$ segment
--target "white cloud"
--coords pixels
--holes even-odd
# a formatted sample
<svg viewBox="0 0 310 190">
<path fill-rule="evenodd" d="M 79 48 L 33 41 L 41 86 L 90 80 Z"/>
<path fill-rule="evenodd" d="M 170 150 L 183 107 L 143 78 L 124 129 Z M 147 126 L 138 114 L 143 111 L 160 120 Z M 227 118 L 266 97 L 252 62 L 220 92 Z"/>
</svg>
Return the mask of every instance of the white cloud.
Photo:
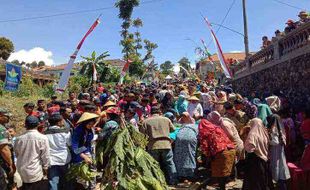
<svg viewBox="0 0 310 190">
<path fill-rule="evenodd" d="M 232 50 L 234 51 L 230 51 L 229 53 L 242 53 L 244 51 L 236 50 Z"/>
<path fill-rule="evenodd" d="M 54 64 L 54 60 L 52 58 L 53 53 L 50 51 L 48 51 L 40 47 L 35 47 L 29 50 L 25 50 L 23 49 L 16 52 L 12 53 L 8 60 L 9 61 L 17 60 L 20 62 L 25 61 L 23 62 L 30 63 L 36 60 L 36 62 L 43 61 L 45 62 L 45 64 L 50 66 Z"/>
</svg>

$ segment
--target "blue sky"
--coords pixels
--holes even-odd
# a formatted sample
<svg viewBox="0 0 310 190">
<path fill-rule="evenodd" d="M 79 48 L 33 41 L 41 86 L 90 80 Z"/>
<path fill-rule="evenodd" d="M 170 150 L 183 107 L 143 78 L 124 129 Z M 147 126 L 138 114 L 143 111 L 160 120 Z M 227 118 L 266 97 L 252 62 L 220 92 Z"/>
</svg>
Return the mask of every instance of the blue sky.
<svg viewBox="0 0 310 190">
<path fill-rule="evenodd" d="M 33 50 L 31 56 L 36 57 L 48 57 L 53 64 L 59 64 L 66 63 L 81 38 L 88 29 L 98 15 L 102 12 L 101 23 L 84 43 L 79 55 L 90 55 L 93 50 L 97 52 L 109 51 L 112 58 L 122 58 L 121 47 L 119 44 L 121 26 L 121 21 L 118 17 L 118 9 L 113 8 L 101 11 L 45 19 L 31 20 L 19 22 L 14 22 L 0 23 L 0 36 L 4 36 L 10 38 L 13 42 L 15 46 L 16 56 L 25 55 L 32 49 L 36 47 L 40 47 L 38 51 Z M 220 23 L 233 0 L 162 0 L 151 3 L 143 4 L 134 10 L 133 18 L 139 17 L 144 21 L 144 26 L 141 30 L 142 37 L 157 43 L 159 47 L 153 52 L 156 58 L 156 62 L 161 63 L 166 60 L 170 60 L 174 63 L 184 56 L 188 57 L 192 61 L 198 58 L 194 54 L 195 44 L 191 41 L 185 39 L 189 38 L 199 43 L 200 38 L 204 38 L 207 44 L 210 40 L 210 35 L 208 30 L 199 13 L 203 13 L 211 22 Z M 248 14 L 250 51 L 258 51 L 261 45 L 261 37 L 264 35 L 271 37 L 276 29 L 284 30 L 286 19 L 297 19 L 298 10 L 278 3 L 272 0 L 253 0 L 247 2 Z M 47 0 L 43 1 L 39 0 L 2 0 L 0 10 L 1 20 L 47 15 L 59 13 L 99 8 L 104 7 L 112 7 L 116 0 Z M 243 37 L 228 30 L 222 28 L 217 35 L 224 52 L 237 51 L 243 51 L 244 47 L 243 42 Z M 243 33 L 242 7 L 241 0 L 237 0 L 232 9 L 224 24 L 226 26 Z M 310 9 L 310 0 L 281 0 L 284 2 L 289 3 L 306 10 Z M 212 43 L 209 48 L 212 54 L 216 51 Z M 218 28 L 214 26 L 215 31 Z"/>
</svg>

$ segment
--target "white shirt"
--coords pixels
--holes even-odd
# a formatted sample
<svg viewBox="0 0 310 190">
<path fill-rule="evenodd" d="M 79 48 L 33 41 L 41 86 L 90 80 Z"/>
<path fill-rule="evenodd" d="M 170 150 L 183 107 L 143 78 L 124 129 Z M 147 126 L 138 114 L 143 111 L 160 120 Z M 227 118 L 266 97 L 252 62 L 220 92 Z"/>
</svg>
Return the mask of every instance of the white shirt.
<svg viewBox="0 0 310 190">
<path fill-rule="evenodd" d="M 17 137 L 14 145 L 15 155 L 16 153 L 17 161 L 16 166 L 21 178 L 24 183 L 33 183 L 42 180 L 43 176 L 43 169 L 47 169 L 49 165 L 49 145 L 48 140 L 46 136 L 38 132 L 36 128 L 32 130 L 28 130 L 23 134 L 21 136 Z"/>
<path fill-rule="evenodd" d="M 70 162 L 71 158 L 70 149 L 69 151 L 69 146 L 71 146 L 71 134 L 70 132 L 64 133 L 66 132 L 61 132 L 63 133 L 46 134 L 47 137 L 49 142 L 50 150 L 50 165 L 52 166 L 56 165 L 61 166 L 65 165 Z M 53 126 L 49 128 L 52 129 L 59 129 L 61 128 L 57 126 Z"/>
<path fill-rule="evenodd" d="M 187 110 L 190 116 L 193 117 L 195 115 L 199 116 L 203 116 L 203 109 L 200 103 L 195 104 L 189 103 L 188 106 Z"/>
</svg>

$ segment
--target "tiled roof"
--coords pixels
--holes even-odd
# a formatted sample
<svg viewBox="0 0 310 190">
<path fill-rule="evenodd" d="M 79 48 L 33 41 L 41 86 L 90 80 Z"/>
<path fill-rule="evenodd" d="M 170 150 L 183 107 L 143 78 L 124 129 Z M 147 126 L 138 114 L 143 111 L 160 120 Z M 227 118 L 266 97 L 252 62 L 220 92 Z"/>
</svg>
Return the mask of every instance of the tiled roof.
<svg viewBox="0 0 310 190">
<path fill-rule="evenodd" d="M 231 59 L 239 60 L 240 62 L 246 59 L 244 58 L 246 57 L 244 52 L 239 52 L 241 53 L 224 53 L 224 56 L 226 60 Z M 217 54 L 213 54 L 211 57 L 214 62 L 219 62 L 219 58 L 218 58 Z M 208 57 L 205 61 L 209 62 L 210 61 Z M 255 54 L 253 53 L 252 53 L 250 54 Z"/>
<path fill-rule="evenodd" d="M 107 60 L 107 62 L 113 66 L 118 67 L 123 67 L 126 63 L 126 62 L 120 59 L 110 59 L 112 60 Z"/>
</svg>

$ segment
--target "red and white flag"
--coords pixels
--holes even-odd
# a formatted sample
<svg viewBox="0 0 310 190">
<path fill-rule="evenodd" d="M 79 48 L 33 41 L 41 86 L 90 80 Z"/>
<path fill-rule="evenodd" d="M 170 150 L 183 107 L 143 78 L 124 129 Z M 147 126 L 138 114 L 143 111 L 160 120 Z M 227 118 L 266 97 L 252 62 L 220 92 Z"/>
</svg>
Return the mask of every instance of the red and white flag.
<svg viewBox="0 0 310 190">
<path fill-rule="evenodd" d="M 129 67 L 130 63 L 134 62 L 129 59 L 127 59 L 126 63 L 123 68 L 121 72 L 121 74 L 119 83 L 122 84 L 123 84 L 123 81 L 127 71 Z"/>
<path fill-rule="evenodd" d="M 93 82 L 96 82 L 97 80 L 97 71 L 94 63 L 93 66 Z"/>
<path fill-rule="evenodd" d="M 70 59 L 66 67 L 62 73 L 61 77 L 60 79 L 56 90 L 60 92 L 66 91 L 65 90 L 65 89 L 69 80 L 70 74 L 74 64 L 75 58 L 76 60 L 77 55 L 85 40 L 96 27 L 100 22 L 98 17 L 96 20 L 89 29 L 82 39 L 79 43 L 76 49 L 72 55 L 71 54 Z"/>
<path fill-rule="evenodd" d="M 228 67 L 223 54 L 222 49 L 214 32 L 211 25 L 207 19 L 206 16 L 204 19 L 207 24 L 207 25 L 210 30 L 212 38 L 217 49 L 217 53 L 220 63 L 221 66 L 223 70 L 226 77 L 228 78 L 232 78 L 231 72 L 230 71 Z"/>
</svg>

